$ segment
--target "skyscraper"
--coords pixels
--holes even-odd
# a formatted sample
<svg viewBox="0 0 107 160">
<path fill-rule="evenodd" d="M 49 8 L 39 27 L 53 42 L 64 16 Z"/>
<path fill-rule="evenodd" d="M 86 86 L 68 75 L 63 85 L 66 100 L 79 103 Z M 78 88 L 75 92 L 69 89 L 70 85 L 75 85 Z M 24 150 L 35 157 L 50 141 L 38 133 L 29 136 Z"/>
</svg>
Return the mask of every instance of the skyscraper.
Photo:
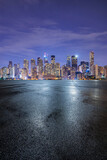
<svg viewBox="0 0 107 160">
<path fill-rule="evenodd" d="M 20 69 L 20 64 L 18 62 L 17 67 L 17 69 Z"/>
<path fill-rule="evenodd" d="M 67 61 L 66 66 L 69 67 L 71 66 L 71 56 L 67 56 Z"/>
<path fill-rule="evenodd" d="M 107 80 L 107 65 L 105 66 L 104 67 L 104 75 Z"/>
<path fill-rule="evenodd" d="M 29 61 L 25 59 L 24 60 L 24 65 L 23 63 L 24 68 L 28 69 L 27 70 L 27 76 L 29 72 Z"/>
<path fill-rule="evenodd" d="M 12 61 L 9 61 L 8 70 L 9 68 L 9 73 L 10 75 L 10 71 L 12 68 Z"/>
<path fill-rule="evenodd" d="M 79 71 L 83 73 L 87 73 L 86 72 L 89 68 L 89 62 L 81 61 L 79 68 L 80 70 Z"/>
<path fill-rule="evenodd" d="M 44 75 L 51 75 L 52 68 L 52 64 L 48 63 L 46 63 L 44 67 Z"/>
<path fill-rule="evenodd" d="M 8 69 L 9 67 L 9 69 L 12 68 L 12 61 L 9 61 Z"/>
<path fill-rule="evenodd" d="M 48 56 L 45 51 L 44 56 L 44 64 L 45 66 L 48 62 Z"/>
<path fill-rule="evenodd" d="M 72 58 L 72 66 L 75 71 L 77 71 L 77 56 L 73 55 Z"/>
<path fill-rule="evenodd" d="M 43 73 L 43 61 L 39 56 L 37 59 L 37 74 L 40 75 Z"/>
<path fill-rule="evenodd" d="M 5 67 L 3 67 L 2 70 L 2 76 L 5 80 L 6 79 L 8 74 L 9 74 L 9 68 Z"/>
<path fill-rule="evenodd" d="M 95 77 L 97 80 L 98 76 L 98 65 L 95 65 Z"/>
<path fill-rule="evenodd" d="M 51 71 L 51 75 L 55 75 L 55 55 L 51 55 L 51 65 L 52 67 Z"/>
<path fill-rule="evenodd" d="M 51 64 L 54 64 L 55 62 L 55 55 L 51 55 Z"/>
<path fill-rule="evenodd" d="M 36 66 L 35 61 L 32 57 L 31 62 L 31 76 L 33 76 L 35 67 Z"/>
<path fill-rule="evenodd" d="M 21 77 L 23 80 L 27 80 L 28 72 L 27 68 L 22 68 Z"/>
<path fill-rule="evenodd" d="M 14 73 L 16 77 L 17 74 L 17 64 L 14 64 Z"/>
<path fill-rule="evenodd" d="M 104 74 L 104 67 L 100 66 L 98 66 L 98 72 L 99 78 L 102 78 Z"/>
<path fill-rule="evenodd" d="M 90 74 L 93 75 L 94 75 L 94 52 L 90 52 Z"/>
<path fill-rule="evenodd" d="M 55 74 L 58 78 L 60 75 L 60 63 L 56 63 L 56 72 Z"/>
<path fill-rule="evenodd" d="M 0 69 L 0 78 L 2 78 L 2 69 Z"/>
</svg>

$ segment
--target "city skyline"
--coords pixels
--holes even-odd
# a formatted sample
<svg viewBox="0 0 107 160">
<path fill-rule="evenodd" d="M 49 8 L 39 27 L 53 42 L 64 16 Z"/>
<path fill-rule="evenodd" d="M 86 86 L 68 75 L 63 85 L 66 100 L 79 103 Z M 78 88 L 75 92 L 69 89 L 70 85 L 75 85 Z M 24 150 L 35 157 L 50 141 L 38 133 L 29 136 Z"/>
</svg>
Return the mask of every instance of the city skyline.
<svg viewBox="0 0 107 160">
<path fill-rule="evenodd" d="M 25 58 L 22 60 L 21 61 L 21 62 L 14 63 L 14 61 L 10 59 L 8 62 L 8 63 L 6 66 L 5 64 L 1 67 L 0 68 L 7 67 L 8 65 L 8 69 L 10 65 L 12 67 L 17 64 L 18 66 L 19 64 L 20 68 L 26 68 L 26 64 L 28 66 L 27 69 L 28 67 L 30 72 L 32 67 L 32 62 L 34 66 L 34 62 L 37 67 L 38 63 L 38 62 L 40 58 L 43 62 L 43 67 L 45 64 L 46 63 L 51 63 L 53 61 L 55 63 L 60 63 L 60 67 L 62 67 L 64 65 L 68 67 L 71 67 L 73 62 L 73 60 L 75 64 L 75 59 L 76 57 L 76 62 L 78 67 L 81 63 L 82 62 L 86 62 L 90 63 L 90 54 L 91 52 L 95 53 L 92 51 L 91 51 L 88 56 L 89 56 L 89 60 L 87 61 L 82 59 L 80 62 L 79 57 L 78 55 L 68 55 L 65 60 L 65 63 L 61 65 L 60 60 L 59 62 L 57 61 L 56 60 L 57 57 L 55 55 L 51 55 L 49 56 L 45 51 L 44 54 L 41 58 L 40 56 L 35 58 L 31 58 L 29 59 Z M 68 62 L 69 64 L 69 65 L 67 64 Z M 74 57 L 74 61 L 73 59 Z"/>
<path fill-rule="evenodd" d="M 31 59 L 34 59 L 35 61 L 36 65 L 37 63 L 37 59 L 40 57 L 43 61 L 44 63 L 45 54 L 48 56 L 45 58 L 49 58 L 48 59 L 49 64 L 51 61 L 51 57 L 53 54 L 50 55 L 45 52 L 44 52 L 42 56 L 37 55 L 39 56 L 37 57 L 36 55 L 35 58 L 33 57 L 29 57 L 31 58 L 24 57 L 23 61 L 21 57 L 20 60 L 21 58 L 21 61 L 15 60 L 14 62 L 14 59 L 8 59 L 7 63 L 6 64 L 2 64 L 2 66 L 0 63 L 0 68 L 8 66 L 8 62 L 11 61 L 15 63 L 13 64 L 20 64 L 20 67 L 23 68 L 23 63 L 24 59 L 28 60 L 30 63 Z M 64 63 L 61 62 L 62 56 L 59 57 L 59 61 L 57 61 L 57 57 L 54 53 L 55 57 L 56 62 L 60 63 L 61 66 L 66 65 L 67 65 L 67 58 L 70 57 L 71 58 L 73 56 L 77 56 L 78 61 L 78 65 L 82 62 L 80 61 L 85 61 L 90 62 L 90 58 L 89 53 L 91 52 L 96 53 L 94 51 L 90 51 L 87 56 L 89 56 L 84 59 L 80 56 L 76 54 L 71 54 L 70 56 L 70 54 L 64 57 L 66 58 L 64 59 L 63 60 Z M 98 65 L 103 67 L 107 65 L 107 63 L 106 63 L 102 65 L 97 64 L 96 61 L 96 57 L 97 57 L 95 53 L 94 58 L 95 58 L 94 63 Z"/>
<path fill-rule="evenodd" d="M 51 57 L 48 57 L 48 55 L 45 51 L 44 56 L 43 60 L 41 57 L 37 57 L 37 60 L 32 58 L 30 61 L 26 59 L 23 60 L 23 67 L 20 66 L 20 63 L 14 64 L 14 62 L 10 61 L 9 62 L 8 67 L 4 66 L 5 67 L 0 68 L 0 79 L 15 80 L 21 80 L 19 79 L 28 80 L 40 80 L 38 79 L 44 80 L 42 79 L 48 80 L 53 79 L 51 80 L 62 79 L 67 79 L 76 80 L 74 79 L 82 80 L 101 79 L 107 79 L 107 65 L 103 66 L 98 66 L 98 64 L 95 64 L 95 55 L 93 51 L 92 50 L 89 54 L 89 61 L 85 61 L 83 60 L 80 62 L 78 62 L 78 55 L 67 56 L 66 59 L 66 64 L 61 65 L 59 62 L 56 62 L 56 58 L 55 55 L 51 55 Z"/>
<path fill-rule="evenodd" d="M 107 12 L 106 8 L 107 4 L 106 0 L 101 1 L 101 0 L 97 1 L 97 0 L 92 1 L 84 0 L 78 1 L 80 0 L 69 0 L 65 1 L 55 0 L 21 0 L 17 1 L 11 0 L 10 1 L 6 0 L 0 0 L 0 66 L 1 68 L 4 64 L 8 65 L 9 59 L 17 63 L 22 61 L 20 60 L 25 58 L 29 60 L 32 58 L 41 57 L 45 51 L 49 55 L 56 55 L 56 61 L 60 61 L 61 65 L 64 64 L 64 59 L 69 55 L 79 55 L 80 61 L 84 60 L 89 61 L 88 55 L 91 49 L 96 53 L 95 58 L 95 63 L 101 66 L 106 65 L 107 53 L 107 22 L 106 20 Z"/>
</svg>

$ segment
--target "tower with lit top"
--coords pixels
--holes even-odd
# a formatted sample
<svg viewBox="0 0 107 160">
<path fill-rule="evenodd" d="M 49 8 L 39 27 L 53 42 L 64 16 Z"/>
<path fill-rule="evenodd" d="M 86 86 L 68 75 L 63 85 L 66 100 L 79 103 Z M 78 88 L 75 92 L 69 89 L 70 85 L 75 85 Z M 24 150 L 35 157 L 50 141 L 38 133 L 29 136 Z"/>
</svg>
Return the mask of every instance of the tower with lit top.
<svg viewBox="0 0 107 160">
<path fill-rule="evenodd" d="M 73 55 L 72 58 L 72 67 L 76 72 L 77 70 L 77 60 L 78 56 L 77 55 Z"/>
</svg>

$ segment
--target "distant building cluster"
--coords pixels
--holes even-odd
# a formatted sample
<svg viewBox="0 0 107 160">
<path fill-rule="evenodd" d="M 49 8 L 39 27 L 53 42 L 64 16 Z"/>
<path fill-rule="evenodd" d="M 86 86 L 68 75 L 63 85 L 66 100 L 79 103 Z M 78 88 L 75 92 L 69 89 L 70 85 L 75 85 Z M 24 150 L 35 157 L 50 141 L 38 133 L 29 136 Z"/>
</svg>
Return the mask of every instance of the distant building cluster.
<svg viewBox="0 0 107 160">
<path fill-rule="evenodd" d="M 8 67 L 4 67 L 0 69 L 0 79 L 15 80 L 37 80 L 41 79 L 41 80 L 45 79 L 46 80 L 68 79 L 75 80 L 75 79 L 80 80 L 102 79 L 107 79 L 107 65 L 103 67 L 94 64 L 94 52 L 90 52 L 90 62 L 82 61 L 81 61 L 79 66 L 78 64 L 78 56 L 76 55 L 71 56 L 67 56 L 66 65 L 60 66 L 60 63 L 56 63 L 55 60 L 55 55 L 51 55 L 51 62 L 50 64 L 48 60 L 48 56 L 45 52 L 44 55 L 44 59 L 41 59 L 39 56 L 37 59 L 37 64 L 35 59 L 31 59 L 29 68 L 29 61 L 26 59 L 24 59 L 23 64 L 23 68 L 20 67 L 20 64 L 14 64 L 14 66 L 12 61 L 9 61 L 9 63 Z"/>
</svg>

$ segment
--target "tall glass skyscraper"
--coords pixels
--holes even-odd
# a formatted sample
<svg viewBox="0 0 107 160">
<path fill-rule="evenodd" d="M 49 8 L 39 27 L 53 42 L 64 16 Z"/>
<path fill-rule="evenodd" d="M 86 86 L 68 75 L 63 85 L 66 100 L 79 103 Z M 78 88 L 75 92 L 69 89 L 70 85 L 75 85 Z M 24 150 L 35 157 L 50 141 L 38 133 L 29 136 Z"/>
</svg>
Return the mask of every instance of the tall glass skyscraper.
<svg viewBox="0 0 107 160">
<path fill-rule="evenodd" d="M 72 66 L 75 71 L 77 71 L 77 56 L 73 55 L 72 58 Z"/>
<path fill-rule="evenodd" d="M 29 72 L 29 61 L 25 59 L 24 60 L 24 64 L 23 65 L 26 70 L 27 68 L 27 75 Z"/>
<path fill-rule="evenodd" d="M 31 76 L 33 76 L 35 65 L 36 67 L 35 60 L 34 59 L 31 59 Z"/>
<path fill-rule="evenodd" d="M 37 59 L 37 73 L 41 75 L 43 72 L 43 61 L 39 56 Z"/>
<path fill-rule="evenodd" d="M 45 51 L 44 56 L 44 64 L 45 66 L 48 62 L 48 56 Z"/>
<path fill-rule="evenodd" d="M 67 56 L 67 61 L 66 66 L 69 67 L 71 66 L 71 56 Z"/>
<path fill-rule="evenodd" d="M 51 55 L 51 64 L 54 64 L 55 62 L 55 55 Z"/>
<path fill-rule="evenodd" d="M 90 74 L 93 75 L 94 75 L 94 52 L 90 52 Z"/>
</svg>

